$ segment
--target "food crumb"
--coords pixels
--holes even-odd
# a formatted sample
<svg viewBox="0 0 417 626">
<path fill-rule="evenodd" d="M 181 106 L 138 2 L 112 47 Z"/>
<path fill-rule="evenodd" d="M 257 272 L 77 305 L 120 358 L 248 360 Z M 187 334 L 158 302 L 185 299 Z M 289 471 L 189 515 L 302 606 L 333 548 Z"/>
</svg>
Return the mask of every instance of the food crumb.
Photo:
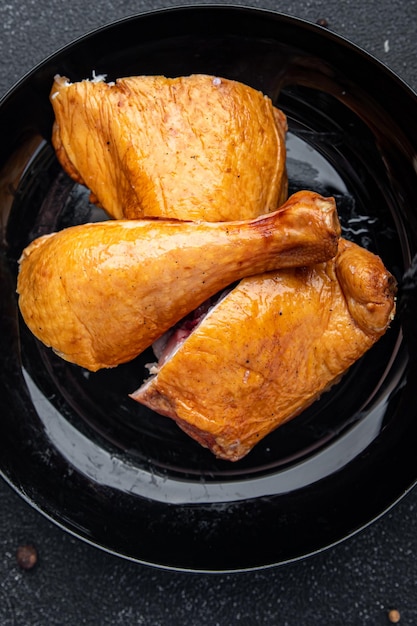
<svg viewBox="0 0 417 626">
<path fill-rule="evenodd" d="M 32 545 L 28 544 L 28 545 L 19 546 L 16 552 L 16 559 L 18 564 L 22 569 L 27 570 L 32 569 L 36 565 L 38 557 L 36 548 Z"/>
<path fill-rule="evenodd" d="M 328 20 L 324 18 L 319 18 L 316 23 L 320 26 L 327 28 L 329 25 Z"/>
<path fill-rule="evenodd" d="M 391 609 L 388 614 L 388 618 L 391 623 L 399 623 L 400 619 L 400 612 L 397 610 L 395 609 Z"/>
</svg>

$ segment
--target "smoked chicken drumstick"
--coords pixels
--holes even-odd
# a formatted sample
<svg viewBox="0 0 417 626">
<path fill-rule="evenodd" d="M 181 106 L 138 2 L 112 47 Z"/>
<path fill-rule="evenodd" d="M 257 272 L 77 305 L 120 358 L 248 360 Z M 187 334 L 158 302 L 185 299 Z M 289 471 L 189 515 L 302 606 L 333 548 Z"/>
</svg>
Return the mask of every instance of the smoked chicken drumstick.
<svg viewBox="0 0 417 626">
<path fill-rule="evenodd" d="M 324 198 L 311 192 L 296 193 L 277 211 L 253 220 L 215 223 L 156 220 L 114 220 L 71 227 L 36 239 L 23 251 L 18 279 L 19 306 L 24 319 L 33 334 L 67 360 L 92 370 L 115 366 L 134 358 L 185 315 L 209 297 L 240 278 L 276 268 L 310 264 L 331 258 L 336 253 L 340 231 L 334 200 Z"/>
</svg>

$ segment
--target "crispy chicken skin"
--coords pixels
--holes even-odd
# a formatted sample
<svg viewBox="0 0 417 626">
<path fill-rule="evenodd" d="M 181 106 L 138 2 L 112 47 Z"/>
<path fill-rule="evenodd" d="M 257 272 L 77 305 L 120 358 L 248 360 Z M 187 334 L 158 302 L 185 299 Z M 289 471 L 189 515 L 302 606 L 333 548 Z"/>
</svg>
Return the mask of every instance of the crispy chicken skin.
<svg viewBox="0 0 417 626">
<path fill-rule="evenodd" d="M 24 319 L 33 334 L 67 360 L 92 370 L 114 366 L 133 359 L 168 329 L 207 298 L 242 277 L 277 268 L 318 262 L 330 258 L 336 253 L 340 229 L 334 201 L 310 192 L 298 192 L 280 210 L 254 220 L 215 223 L 156 220 L 114 220 L 71 227 L 59 232 L 38 238 L 23 251 L 18 279 L 19 306 Z"/>
<path fill-rule="evenodd" d="M 159 413 L 173 418 L 183 430 L 220 458 L 232 461 L 240 460 L 267 434 L 305 409 L 336 381 L 360 357 L 367 351 L 386 330 L 394 313 L 395 282 L 378 257 L 355 244 L 342 239 L 335 259 L 306 268 L 287 269 L 243 279 L 207 316 L 163 364 L 157 373 L 131 396 Z"/>
<path fill-rule="evenodd" d="M 72 178 L 90 189 L 92 199 L 113 217 L 134 219 L 153 216 L 186 220 L 220 221 L 250 219 L 274 210 L 287 199 L 286 150 L 285 146 L 286 116 L 273 106 L 271 100 L 260 92 L 239 82 L 205 75 L 192 75 L 184 77 L 144 76 L 122 78 L 113 83 L 87 80 L 71 83 L 64 77 L 55 77 L 50 97 L 55 115 L 52 141 L 61 165 Z"/>
</svg>

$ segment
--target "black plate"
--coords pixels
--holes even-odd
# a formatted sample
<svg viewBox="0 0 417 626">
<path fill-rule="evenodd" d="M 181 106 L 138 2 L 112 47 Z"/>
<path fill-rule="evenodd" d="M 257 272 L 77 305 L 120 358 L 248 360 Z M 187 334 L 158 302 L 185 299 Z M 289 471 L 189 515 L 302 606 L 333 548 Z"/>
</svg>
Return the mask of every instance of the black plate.
<svg viewBox="0 0 417 626">
<path fill-rule="evenodd" d="M 263 440 L 244 460 L 234 464 L 219 461 L 181 432 L 172 421 L 152 413 L 127 398 L 143 379 L 149 353 L 115 370 L 90 373 L 60 360 L 36 341 L 19 318 L 15 293 L 17 261 L 22 250 L 36 235 L 103 216 L 88 203 L 88 194 L 64 175 L 50 145 L 52 113 L 48 97 L 54 74 L 61 73 L 74 81 L 91 76 L 93 71 L 107 74 L 109 80 L 124 75 L 209 73 L 239 80 L 268 93 L 289 117 L 288 164 L 291 192 L 303 187 L 337 197 L 344 235 L 377 252 L 400 282 L 417 249 L 416 175 L 417 133 L 417 98 L 397 77 L 361 50 L 324 29 L 293 18 L 255 9 L 201 6 L 158 11 L 123 20 L 86 36 L 52 56 L 25 77 L 1 102 L 0 183 L 2 239 L 0 321 L 0 459 L 2 476 L 29 502 L 69 532 L 104 549 L 136 561 L 170 568 L 204 571 L 231 571 L 257 568 L 291 561 L 332 545 L 373 521 L 412 487 L 417 479 L 417 403 L 413 397 L 416 378 L 413 320 L 417 318 L 412 276 L 400 292 L 399 313 L 385 337 L 349 371 L 343 380 L 310 409 Z"/>
</svg>

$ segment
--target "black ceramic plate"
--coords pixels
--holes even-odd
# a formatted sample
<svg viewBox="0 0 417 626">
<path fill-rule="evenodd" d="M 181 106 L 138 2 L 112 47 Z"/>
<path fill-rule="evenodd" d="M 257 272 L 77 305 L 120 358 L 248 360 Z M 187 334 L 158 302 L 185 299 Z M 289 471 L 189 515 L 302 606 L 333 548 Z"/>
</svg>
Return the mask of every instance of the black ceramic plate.
<svg viewBox="0 0 417 626">
<path fill-rule="evenodd" d="M 92 374 L 62 361 L 36 341 L 19 318 L 15 293 L 17 262 L 22 250 L 35 236 L 76 223 L 100 219 L 100 212 L 89 204 L 86 190 L 70 181 L 59 167 L 50 144 L 52 114 L 48 96 L 54 74 L 61 73 L 74 81 L 91 76 L 93 71 L 107 74 L 108 79 L 135 74 L 185 75 L 192 73 L 208 73 L 238 80 L 266 92 L 288 115 L 288 168 L 291 192 L 303 187 L 337 198 L 344 235 L 377 252 L 400 282 L 417 249 L 416 175 L 417 131 L 417 98 L 397 77 L 362 51 L 324 29 L 295 19 L 254 9 L 200 6 L 155 12 L 124 20 L 99 30 L 56 53 L 25 77 L 2 101 L 0 111 L 1 218 L 0 315 L 0 459 L 2 476 L 29 502 L 64 529 L 93 544 L 130 559 L 169 568 L 204 571 L 231 571 L 258 568 L 294 560 L 334 544 L 374 520 L 413 486 L 417 476 L 417 404 L 413 398 L 416 381 L 412 324 L 416 314 L 411 278 L 400 292 L 398 316 L 385 336 L 338 384 L 310 409 L 260 442 L 246 458 L 235 464 L 219 461 L 181 432 L 171 420 L 151 413 L 127 397 L 143 380 L 149 353 L 118 369 Z"/>
</svg>

